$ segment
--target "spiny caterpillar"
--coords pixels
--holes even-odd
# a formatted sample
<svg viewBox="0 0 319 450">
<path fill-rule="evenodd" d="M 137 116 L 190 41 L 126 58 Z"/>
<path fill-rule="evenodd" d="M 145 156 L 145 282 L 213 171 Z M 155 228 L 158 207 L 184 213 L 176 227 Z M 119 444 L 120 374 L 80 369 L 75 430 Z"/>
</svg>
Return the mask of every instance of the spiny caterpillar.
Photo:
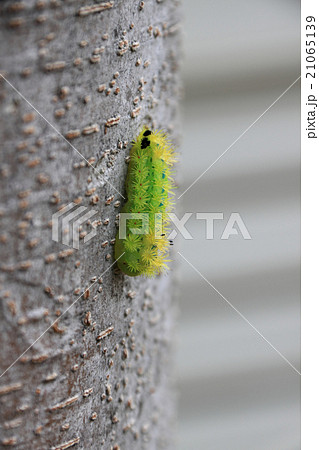
<svg viewBox="0 0 319 450">
<path fill-rule="evenodd" d="M 172 208 L 172 198 L 168 195 L 172 193 L 173 186 L 172 173 L 172 165 L 176 160 L 174 150 L 168 140 L 166 134 L 162 131 L 152 131 L 144 127 L 138 136 L 132 144 L 126 184 L 127 201 L 122 209 L 120 216 L 120 228 L 116 238 L 115 249 L 115 255 L 119 268 L 126 274 L 130 276 L 146 275 L 150 277 L 160 273 L 167 269 L 167 257 L 169 242 L 166 237 L 168 229 L 168 214 Z M 123 217 L 128 213 L 134 215 L 127 218 L 124 223 Z M 121 235 L 121 228 L 124 224 L 124 239 Z"/>
</svg>

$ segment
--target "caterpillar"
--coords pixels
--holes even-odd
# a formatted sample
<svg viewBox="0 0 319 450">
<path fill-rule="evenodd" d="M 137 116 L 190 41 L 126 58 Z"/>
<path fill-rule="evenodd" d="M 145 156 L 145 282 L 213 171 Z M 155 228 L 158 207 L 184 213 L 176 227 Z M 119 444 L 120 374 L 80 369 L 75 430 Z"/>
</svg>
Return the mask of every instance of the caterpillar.
<svg viewBox="0 0 319 450">
<path fill-rule="evenodd" d="M 141 275 L 152 277 L 166 270 L 168 261 L 168 248 L 170 243 L 166 237 L 168 230 L 168 214 L 173 208 L 173 189 L 172 166 L 176 160 L 175 152 L 166 135 L 163 131 L 152 131 L 145 126 L 132 143 L 126 183 L 127 201 L 120 212 L 120 225 L 115 244 L 115 258 L 118 259 L 117 263 L 122 272 L 130 276 L 137 276 Z"/>
</svg>

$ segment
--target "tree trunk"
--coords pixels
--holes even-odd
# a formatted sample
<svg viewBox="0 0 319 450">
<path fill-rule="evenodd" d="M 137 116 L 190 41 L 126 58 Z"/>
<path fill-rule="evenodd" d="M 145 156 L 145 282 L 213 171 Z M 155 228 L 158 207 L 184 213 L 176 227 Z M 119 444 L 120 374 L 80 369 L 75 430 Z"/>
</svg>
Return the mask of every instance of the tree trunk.
<svg viewBox="0 0 319 450">
<path fill-rule="evenodd" d="M 117 215 L 123 203 L 124 187 L 130 143 L 143 124 L 169 130 L 175 140 L 178 133 L 179 57 L 178 2 L 116 0 L 112 2 L 42 0 L 1 3 L 1 65 L 0 69 L 1 141 L 1 218 L 0 245 L 2 258 L 0 276 L 1 340 L 1 376 L 0 380 L 1 446 L 22 449 L 68 448 L 74 445 L 84 449 L 168 449 L 173 447 L 174 397 L 171 378 L 174 307 L 171 276 L 161 276 L 154 279 L 130 278 L 118 272 L 113 255 L 113 244 L 117 229 Z M 86 208 L 78 218 L 91 211 L 96 214 L 84 222 L 79 231 L 79 250 L 70 239 L 67 246 L 63 244 L 72 234 L 53 215 L 73 202 L 73 212 L 81 206 Z M 57 241 L 52 240 L 52 227 L 59 223 Z M 88 239 L 93 229 L 97 235 Z"/>
</svg>

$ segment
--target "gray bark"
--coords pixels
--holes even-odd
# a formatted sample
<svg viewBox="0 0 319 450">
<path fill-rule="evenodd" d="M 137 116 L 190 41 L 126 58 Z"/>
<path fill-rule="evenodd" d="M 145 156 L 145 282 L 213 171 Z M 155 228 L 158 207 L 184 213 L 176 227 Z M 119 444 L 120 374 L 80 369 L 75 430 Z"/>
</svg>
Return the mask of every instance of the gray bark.
<svg viewBox="0 0 319 450">
<path fill-rule="evenodd" d="M 84 1 L 26 1 L 20 2 L 1 2 L 1 73 L 39 112 L 35 111 L 4 79 L 0 79 L 1 135 L 1 229 L 0 233 L 1 263 L 0 277 L 1 375 L 0 382 L 1 446 L 22 449 L 67 448 L 73 445 L 88 449 L 168 449 L 173 447 L 174 397 L 172 386 L 172 340 L 174 325 L 174 306 L 171 275 L 154 279 L 130 278 L 118 272 L 114 264 L 112 241 L 117 233 L 116 218 L 122 204 L 130 142 L 143 124 L 169 130 L 175 140 L 178 133 L 179 61 L 178 2 L 145 1 L 115 0 L 113 5 L 91 2 L 101 10 L 81 9 L 92 4 Z M 79 250 L 52 241 L 52 215 L 71 202 L 95 210 L 97 214 L 82 226 Z M 95 226 L 96 236 L 84 244 L 84 236 Z M 117 125 L 106 127 L 107 120 L 119 117 Z M 62 317 L 49 330 L 44 332 L 60 316 Z M 73 148 L 57 133 L 67 137 Z"/>
</svg>

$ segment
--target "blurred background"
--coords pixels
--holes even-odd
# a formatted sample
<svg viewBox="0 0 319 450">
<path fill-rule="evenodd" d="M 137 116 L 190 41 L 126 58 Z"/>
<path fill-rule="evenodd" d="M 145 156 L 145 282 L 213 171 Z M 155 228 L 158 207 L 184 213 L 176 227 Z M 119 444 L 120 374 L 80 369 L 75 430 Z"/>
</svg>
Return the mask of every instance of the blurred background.
<svg viewBox="0 0 319 450">
<path fill-rule="evenodd" d="M 299 299 L 300 277 L 300 82 L 296 83 L 178 202 L 180 216 L 185 212 L 222 212 L 225 218 L 216 222 L 214 240 L 205 241 L 205 222 L 192 217 L 187 224 L 194 240 L 184 240 L 178 237 L 177 249 L 199 271 L 259 330 L 262 335 L 300 371 L 300 306 Z M 179 433 L 178 449 L 255 450 L 291 450 L 300 448 L 300 375 L 252 328 L 179 256 L 181 285 L 177 364 L 179 396 Z M 250 125 L 300 76 L 300 2 L 291 0 L 229 0 L 222 2 L 211 0 L 184 0 L 184 43 L 185 59 L 183 71 L 185 94 L 183 113 L 183 143 L 181 149 L 181 194 Z M 239 212 L 252 238 L 245 241 L 240 234 L 227 240 L 220 239 L 231 212 Z"/>
</svg>

